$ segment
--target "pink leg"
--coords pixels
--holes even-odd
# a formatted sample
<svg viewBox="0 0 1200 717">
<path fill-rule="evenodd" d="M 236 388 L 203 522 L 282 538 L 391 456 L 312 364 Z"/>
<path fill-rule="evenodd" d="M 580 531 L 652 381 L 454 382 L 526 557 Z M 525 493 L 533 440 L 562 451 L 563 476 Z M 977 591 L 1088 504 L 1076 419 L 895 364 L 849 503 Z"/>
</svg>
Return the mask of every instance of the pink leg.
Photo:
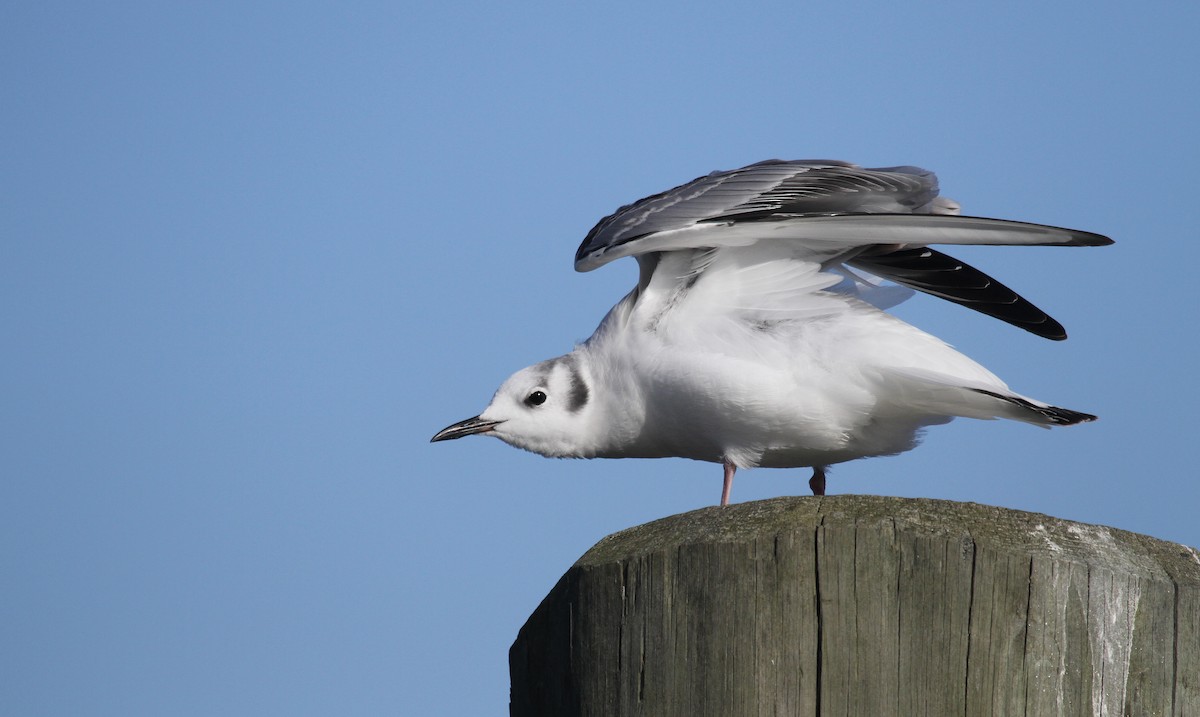
<svg viewBox="0 0 1200 717">
<path fill-rule="evenodd" d="M 720 506 L 728 506 L 731 492 L 734 475 L 738 468 L 727 460 L 724 463 L 724 481 Z"/>
</svg>

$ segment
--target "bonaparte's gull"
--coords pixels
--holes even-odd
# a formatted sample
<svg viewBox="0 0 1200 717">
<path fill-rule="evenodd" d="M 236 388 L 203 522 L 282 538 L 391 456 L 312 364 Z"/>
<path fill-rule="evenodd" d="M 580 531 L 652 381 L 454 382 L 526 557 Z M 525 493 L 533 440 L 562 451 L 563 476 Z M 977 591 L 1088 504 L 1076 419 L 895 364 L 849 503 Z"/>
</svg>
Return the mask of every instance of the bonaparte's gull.
<svg viewBox="0 0 1200 717">
<path fill-rule="evenodd" d="M 1067 337 L 1061 324 L 988 275 L 926 245 L 961 244 L 1099 246 L 1113 241 L 1089 232 L 1012 221 L 959 216 L 957 203 L 939 196 L 935 174 L 915 167 L 863 168 L 842 161 L 769 161 L 734 170 L 716 172 L 621 208 L 591 229 L 576 253 L 575 269 L 587 272 L 617 258 L 634 255 L 641 269 L 637 286 L 608 312 L 591 338 L 567 354 L 520 370 L 504 382 L 482 414 L 438 431 L 432 442 L 479 434 L 492 435 L 516 447 L 551 457 L 681 457 L 724 464 L 721 504 L 727 505 L 735 470 L 752 467 L 811 467 L 813 494 L 823 494 L 827 466 L 863 457 L 897 454 L 915 447 L 923 428 L 959 417 L 1012 419 L 1042 426 L 1069 425 L 1096 419 L 1093 415 L 1053 406 L 1016 393 L 992 373 L 938 339 L 883 311 L 918 290 L 958 303 L 1052 340 Z"/>
</svg>

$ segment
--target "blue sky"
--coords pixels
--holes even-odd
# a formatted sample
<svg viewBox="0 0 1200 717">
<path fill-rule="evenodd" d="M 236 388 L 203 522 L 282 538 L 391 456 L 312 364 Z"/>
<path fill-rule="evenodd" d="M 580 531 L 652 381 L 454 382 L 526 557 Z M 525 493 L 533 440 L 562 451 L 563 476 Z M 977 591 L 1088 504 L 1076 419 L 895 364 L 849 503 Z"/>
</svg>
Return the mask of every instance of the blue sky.
<svg viewBox="0 0 1200 717">
<path fill-rule="evenodd" d="M 1056 224 L 1108 234 L 1119 243 L 1104 249 L 976 248 L 954 252 L 1015 288 L 1067 325 L 1071 340 L 1055 344 L 929 297 L 908 302 L 900 315 L 965 350 L 1025 394 L 1102 416 L 1098 423 L 1058 431 L 967 420 L 934 429 L 917 452 L 836 466 L 829 491 L 932 497 L 1003 505 L 1200 544 L 1195 451 L 1196 261 L 1197 9 L 1173 3 L 845 4 L 566 3 L 448 4 L 426 7 L 387 3 L 11 4 L 0 12 L 0 328 L 0 576 L 0 713 L 53 715 L 501 714 L 507 709 L 507 649 L 526 617 L 574 560 L 606 533 L 718 501 L 720 467 L 685 461 L 553 461 L 485 439 L 429 445 L 436 429 L 479 412 L 507 374 L 582 341 L 636 278 L 631 260 L 578 276 L 570 267 L 576 245 L 595 221 L 620 205 L 707 172 L 769 158 L 838 158 L 870 166 L 914 164 L 933 169 L 966 213 Z M 734 501 L 805 493 L 805 470 L 739 473 Z"/>
</svg>

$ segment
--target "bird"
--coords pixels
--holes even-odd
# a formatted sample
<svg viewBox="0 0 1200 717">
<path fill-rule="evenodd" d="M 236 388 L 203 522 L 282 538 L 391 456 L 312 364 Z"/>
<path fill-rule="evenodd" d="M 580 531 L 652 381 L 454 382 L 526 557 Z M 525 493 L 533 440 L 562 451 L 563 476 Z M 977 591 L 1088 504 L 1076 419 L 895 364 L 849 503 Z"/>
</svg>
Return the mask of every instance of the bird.
<svg viewBox="0 0 1200 717">
<path fill-rule="evenodd" d="M 584 272 L 632 255 L 639 264 L 638 284 L 607 313 L 592 336 L 568 353 L 521 369 L 504 381 L 482 413 L 437 431 L 431 443 L 483 434 L 549 458 L 686 458 L 723 465 L 721 506 L 729 504 L 735 471 L 755 467 L 810 468 L 809 489 L 824 496 L 829 466 L 861 458 L 899 454 L 916 447 L 927 428 L 956 418 L 1009 419 L 1047 428 L 1095 421 L 1096 415 L 1058 407 L 1012 391 L 998 376 L 941 340 L 886 311 L 918 291 L 948 300 L 1048 339 L 1066 339 L 1064 326 L 999 281 L 929 245 L 1103 246 L 1114 242 L 1101 234 L 1031 223 L 961 215 L 959 203 L 941 196 L 935 173 L 913 166 L 866 168 L 839 160 L 773 160 L 711 173 L 620 208 L 594 225 L 576 251 L 574 269 Z"/>
</svg>

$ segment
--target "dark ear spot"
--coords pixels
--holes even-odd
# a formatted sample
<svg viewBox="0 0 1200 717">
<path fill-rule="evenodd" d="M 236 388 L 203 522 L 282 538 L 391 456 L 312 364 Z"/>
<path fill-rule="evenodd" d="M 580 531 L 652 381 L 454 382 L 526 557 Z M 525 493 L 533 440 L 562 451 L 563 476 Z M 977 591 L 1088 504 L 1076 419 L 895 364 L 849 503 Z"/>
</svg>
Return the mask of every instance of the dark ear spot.
<svg viewBox="0 0 1200 717">
<path fill-rule="evenodd" d="M 566 403 L 567 410 L 573 413 L 580 411 L 586 405 L 590 398 L 590 390 L 576 366 L 573 364 L 569 366 L 569 388 Z"/>
</svg>

